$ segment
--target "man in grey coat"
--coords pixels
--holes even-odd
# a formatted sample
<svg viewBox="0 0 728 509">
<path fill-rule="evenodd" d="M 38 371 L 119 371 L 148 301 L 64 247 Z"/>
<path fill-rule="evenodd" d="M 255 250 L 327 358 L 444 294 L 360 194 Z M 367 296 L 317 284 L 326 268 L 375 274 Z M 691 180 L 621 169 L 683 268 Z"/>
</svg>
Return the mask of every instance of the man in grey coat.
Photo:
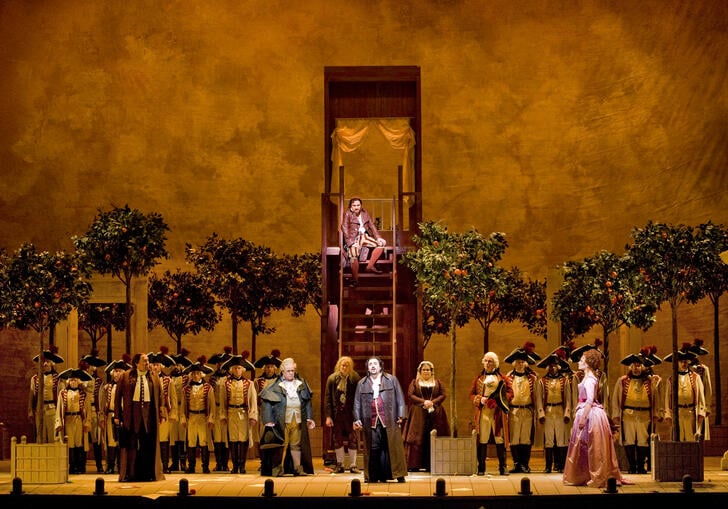
<svg viewBox="0 0 728 509">
<path fill-rule="evenodd" d="M 383 372 L 383 362 L 377 357 L 370 357 L 367 362 L 367 376 L 361 379 L 357 385 L 354 404 L 354 429 L 362 429 L 365 444 L 364 455 L 364 466 L 365 482 L 385 482 L 396 478 L 398 482 L 404 482 L 407 471 L 401 427 L 406 418 L 406 405 L 403 391 L 398 380 L 394 375 Z"/>
</svg>

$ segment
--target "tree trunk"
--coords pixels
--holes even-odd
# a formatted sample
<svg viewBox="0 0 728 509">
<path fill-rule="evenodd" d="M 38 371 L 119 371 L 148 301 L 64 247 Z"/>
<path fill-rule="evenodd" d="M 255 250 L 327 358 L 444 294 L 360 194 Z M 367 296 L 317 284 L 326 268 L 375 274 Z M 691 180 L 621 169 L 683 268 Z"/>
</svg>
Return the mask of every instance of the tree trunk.
<svg viewBox="0 0 728 509">
<path fill-rule="evenodd" d="M 678 403 L 678 359 L 677 354 L 678 346 L 677 304 L 671 302 L 672 340 L 672 407 L 673 411 L 672 426 L 672 441 L 679 441 L 679 425 L 678 412 L 679 408 Z"/>
<path fill-rule="evenodd" d="M 722 395 L 721 386 L 720 351 L 719 309 L 719 300 L 720 296 L 718 294 L 713 301 L 714 311 L 714 348 L 713 352 L 714 364 L 714 371 L 713 380 L 715 380 L 715 397 L 714 399 L 716 403 L 715 416 L 715 420 L 714 424 L 720 426 L 722 422 Z M 710 402 L 705 403 L 709 406 Z"/>
<path fill-rule="evenodd" d="M 44 354 L 44 348 L 43 329 L 40 330 L 39 337 L 39 356 L 37 369 L 38 383 L 38 391 L 36 395 L 35 410 L 35 429 L 36 435 L 35 439 L 36 443 L 41 443 L 41 436 L 44 424 L 43 400 L 44 396 L 44 387 L 43 364 L 45 359 Z"/>
<path fill-rule="evenodd" d="M 489 352 L 490 351 L 489 346 L 489 326 L 485 326 L 487 327 L 484 327 L 483 340 L 483 353 Z"/>
<path fill-rule="evenodd" d="M 131 315 L 132 314 L 131 303 L 131 283 L 130 278 L 125 281 L 126 293 L 126 302 L 125 317 L 126 329 L 125 333 L 126 339 L 126 352 L 133 356 L 132 347 Z"/>
<path fill-rule="evenodd" d="M 452 372 L 450 384 L 449 403 L 449 407 L 451 423 L 451 437 L 458 437 L 457 426 L 456 383 L 456 332 L 457 326 L 456 321 L 454 318 L 451 322 L 451 366 Z M 429 441 L 429 436 L 425 438 Z"/>
</svg>

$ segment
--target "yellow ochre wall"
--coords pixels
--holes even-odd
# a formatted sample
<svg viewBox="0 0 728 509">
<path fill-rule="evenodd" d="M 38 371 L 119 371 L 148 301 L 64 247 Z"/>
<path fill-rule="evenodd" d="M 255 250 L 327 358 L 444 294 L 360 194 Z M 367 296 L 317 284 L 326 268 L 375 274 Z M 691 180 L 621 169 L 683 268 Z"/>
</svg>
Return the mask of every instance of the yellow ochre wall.
<svg viewBox="0 0 728 509">
<path fill-rule="evenodd" d="M 320 206 L 324 170 L 323 74 L 324 66 L 413 65 L 421 68 L 423 208 L 425 220 L 441 220 L 456 232 L 474 226 L 481 232 L 505 231 L 510 244 L 504 262 L 542 280 L 556 265 L 605 249 L 622 254 L 631 229 L 653 221 L 696 225 L 706 221 L 727 223 L 728 86 L 728 3 L 723 0 L 424 1 L 352 0 L 260 1 L 222 0 L 1 0 L 0 5 L 0 246 L 11 252 L 27 240 L 46 250 L 71 249 L 71 235 L 83 235 L 99 209 L 127 204 L 142 211 L 161 213 L 170 227 L 168 247 L 173 256 L 155 270 L 184 268 L 184 243 L 201 244 L 213 231 L 226 238 L 242 237 L 284 253 L 319 251 L 321 235 Z M 319 320 L 312 308 L 302 319 L 274 313 L 269 323 L 278 332 L 258 339 L 258 354 L 277 348 L 297 359 L 300 371 L 320 393 Z M 4 354 L 0 367 L 17 390 L 0 415 L 14 434 L 21 426 L 36 336 L 0 330 Z M 476 323 L 458 331 L 458 429 L 466 430 L 471 413 L 466 397 L 471 379 L 481 369 L 482 331 Z M 680 342 L 702 336 L 712 356 L 712 308 L 705 302 L 680 308 Z M 548 353 L 546 342 L 516 325 L 494 325 L 489 344 L 502 358 L 526 340 L 536 340 L 538 353 Z M 185 340 L 194 357 L 216 353 L 231 340 L 227 320 L 215 331 Z M 425 353 L 445 382 L 451 376 L 447 338 L 434 337 Z M 639 341 L 658 345 L 658 355 L 669 351 L 670 331 L 669 309 Z M 728 351 L 728 313 L 721 311 L 722 351 Z M 151 345 L 173 344 L 162 330 L 150 332 Z M 241 326 L 239 349 L 249 348 L 249 331 Z M 404 386 L 414 375 L 398 373 Z M 615 338 L 612 359 L 622 354 Z M 576 343 L 591 342 L 600 330 Z M 123 334 L 117 333 L 115 345 L 123 345 Z"/>
</svg>

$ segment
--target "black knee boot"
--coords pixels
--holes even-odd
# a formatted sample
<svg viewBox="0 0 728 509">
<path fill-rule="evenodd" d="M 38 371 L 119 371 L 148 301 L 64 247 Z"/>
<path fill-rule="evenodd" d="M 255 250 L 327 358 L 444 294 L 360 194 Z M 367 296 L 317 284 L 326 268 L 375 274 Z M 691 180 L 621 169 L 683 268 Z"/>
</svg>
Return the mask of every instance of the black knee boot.
<svg viewBox="0 0 728 509">
<path fill-rule="evenodd" d="M 169 443 L 171 454 L 171 458 L 170 471 L 179 471 L 179 450 L 176 443 Z"/>
<path fill-rule="evenodd" d="M 229 442 L 229 447 L 231 455 L 232 463 L 232 467 L 229 473 L 235 474 L 239 473 L 239 457 L 238 459 L 239 450 L 238 448 L 239 442 Z"/>
<path fill-rule="evenodd" d="M 506 452 L 504 444 L 496 444 L 496 452 L 499 464 L 499 475 L 508 475 L 507 467 Z"/>
<path fill-rule="evenodd" d="M 486 468 L 485 464 L 487 451 L 487 444 L 478 443 L 476 451 L 477 459 L 477 475 L 484 475 Z"/>
<path fill-rule="evenodd" d="M 201 458 L 202 472 L 206 474 L 210 473 L 209 465 L 210 453 L 208 446 L 200 446 L 201 453 L 200 454 Z"/>
<path fill-rule="evenodd" d="M 78 467 L 77 448 L 68 448 L 68 464 L 69 474 L 78 474 Z"/>
<path fill-rule="evenodd" d="M 249 442 L 241 442 L 238 444 L 239 450 L 238 459 L 239 463 L 238 468 L 240 474 L 246 474 L 246 463 L 249 447 Z"/>
<path fill-rule="evenodd" d="M 186 469 L 186 460 L 187 456 L 185 448 L 185 441 L 176 441 L 175 444 L 178 451 L 179 459 L 179 470 L 185 473 Z"/>
<path fill-rule="evenodd" d="M 557 447 L 556 450 L 558 459 L 556 465 L 556 471 L 560 473 L 564 471 L 565 463 L 568 450 L 568 447 Z"/>
<path fill-rule="evenodd" d="M 106 469 L 104 473 L 107 474 L 113 474 L 115 469 L 116 455 L 116 447 L 107 447 L 107 455 L 106 459 L 107 461 L 107 465 Z"/>
<path fill-rule="evenodd" d="M 646 466 L 649 455 L 649 447 L 643 447 L 637 446 L 636 459 L 637 474 L 646 474 L 647 472 Z"/>
<path fill-rule="evenodd" d="M 625 445 L 623 448 L 628 462 L 629 468 L 628 473 L 633 474 L 637 473 L 636 454 L 636 447 L 633 445 Z"/>
<path fill-rule="evenodd" d="M 169 442 L 160 442 L 160 454 L 162 466 L 163 473 L 171 473 L 171 470 L 169 466 L 169 462 L 170 444 Z"/>
<path fill-rule="evenodd" d="M 520 446 L 521 450 L 519 455 L 521 462 L 521 468 L 524 473 L 531 473 L 530 466 L 529 466 L 531 454 L 532 444 L 524 444 Z"/>
<path fill-rule="evenodd" d="M 103 467 L 102 458 L 102 447 L 100 443 L 94 443 L 93 446 L 93 451 L 95 463 L 96 465 L 97 473 L 104 473 Z"/>
<path fill-rule="evenodd" d="M 520 445 L 512 445 L 510 446 L 512 461 L 513 459 L 514 467 L 508 473 L 522 473 L 520 453 L 521 447 Z"/>
<path fill-rule="evenodd" d="M 187 468 L 183 471 L 186 473 L 195 473 L 196 459 L 197 447 L 193 447 L 188 445 L 187 450 Z"/>
<path fill-rule="evenodd" d="M 552 468 L 554 453 L 554 448 L 544 448 L 545 460 L 545 468 L 544 472 L 546 473 L 550 473 L 552 472 Z"/>
</svg>

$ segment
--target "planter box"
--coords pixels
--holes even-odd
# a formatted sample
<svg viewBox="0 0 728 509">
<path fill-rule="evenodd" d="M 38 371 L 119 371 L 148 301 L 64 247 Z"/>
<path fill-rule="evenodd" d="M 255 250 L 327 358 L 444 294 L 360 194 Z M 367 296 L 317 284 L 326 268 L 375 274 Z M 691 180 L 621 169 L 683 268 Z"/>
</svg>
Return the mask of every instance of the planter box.
<svg viewBox="0 0 728 509">
<path fill-rule="evenodd" d="M 651 460 L 653 480 L 664 482 L 677 481 L 682 481 L 684 475 L 691 475 L 693 482 L 702 482 L 704 478 L 704 458 L 702 442 L 684 442 L 662 441 L 654 434 L 652 440 L 652 456 Z"/>
<path fill-rule="evenodd" d="M 472 475 L 476 473 L 477 467 L 476 448 L 477 432 L 473 430 L 470 437 L 463 438 L 443 437 L 437 437 L 437 432 L 433 430 L 430 437 L 431 469 L 431 474 L 456 475 Z"/>
<path fill-rule="evenodd" d="M 24 484 L 56 484 L 68 482 L 68 468 L 69 464 L 67 443 L 59 440 L 54 443 L 42 444 L 27 444 L 27 438 L 23 435 L 19 444 L 14 436 L 11 441 L 11 478 L 20 478 Z"/>
</svg>

